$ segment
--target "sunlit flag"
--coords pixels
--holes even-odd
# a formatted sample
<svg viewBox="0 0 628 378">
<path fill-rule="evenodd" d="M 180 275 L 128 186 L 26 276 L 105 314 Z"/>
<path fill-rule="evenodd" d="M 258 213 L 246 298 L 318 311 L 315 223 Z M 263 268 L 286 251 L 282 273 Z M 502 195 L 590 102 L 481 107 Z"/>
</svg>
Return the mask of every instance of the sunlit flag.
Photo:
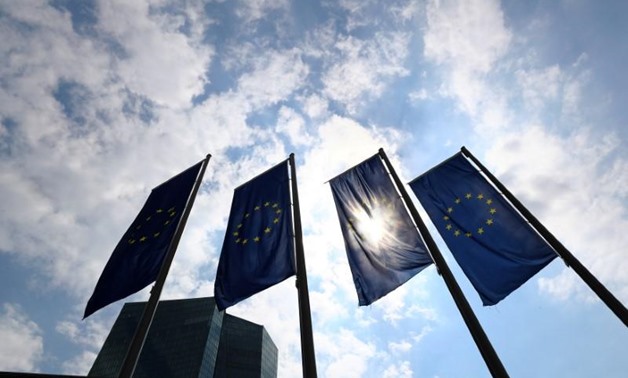
<svg viewBox="0 0 628 378">
<path fill-rule="evenodd" d="M 408 214 L 379 156 L 376 155 L 331 180 L 330 183 L 339 218 L 349 262 L 360 305 L 368 305 L 392 291 L 432 263 L 426 248 Z"/>
</svg>

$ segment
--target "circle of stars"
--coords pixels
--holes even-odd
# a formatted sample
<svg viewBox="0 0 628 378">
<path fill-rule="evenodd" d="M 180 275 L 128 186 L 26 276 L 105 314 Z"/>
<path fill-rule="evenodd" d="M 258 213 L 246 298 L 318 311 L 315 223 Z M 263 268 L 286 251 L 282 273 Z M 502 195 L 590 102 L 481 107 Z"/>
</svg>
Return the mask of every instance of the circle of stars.
<svg viewBox="0 0 628 378">
<path fill-rule="evenodd" d="M 233 239 L 236 244 L 240 244 L 244 246 L 250 243 L 260 243 L 265 236 L 270 236 L 274 227 L 280 222 L 280 217 L 283 212 L 283 210 L 277 202 L 266 201 L 255 206 L 252 211 L 244 213 L 242 219 L 232 232 Z M 264 216 L 265 218 L 270 220 L 258 230 L 247 230 L 247 222 L 254 216 Z"/>
<path fill-rule="evenodd" d="M 482 236 L 495 222 L 495 217 L 497 210 L 493 205 L 494 201 L 490 198 L 486 198 L 482 193 L 475 195 L 471 193 L 467 193 L 461 198 L 455 198 L 453 206 L 449 206 L 446 210 L 446 213 L 443 217 L 445 224 L 444 228 L 455 237 L 465 236 L 469 238 L 473 236 Z M 456 209 L 456 205 L 459 205 L 466 201 L 478 201 L 483 203 L 487 210 L 486 216 L 484 219 L 484 223 L 477 226 L 473 231 L 469 230 L 462 230 L 454 226 L 451 220 Z"/>
<path fill-rule="evenodd" d="M 151 240 L 157 239 L 165 228 L 169 226 L 173 223 L 174 218 L 177 214 L 175 207 L 172 207 L 167 210 L 160 208 L 156 209 L 153 213 L 142 218 L 140 222 L 130 228 L 131 232 L 127 242 L 130 245 L 145 243 Z"/>
</svg>

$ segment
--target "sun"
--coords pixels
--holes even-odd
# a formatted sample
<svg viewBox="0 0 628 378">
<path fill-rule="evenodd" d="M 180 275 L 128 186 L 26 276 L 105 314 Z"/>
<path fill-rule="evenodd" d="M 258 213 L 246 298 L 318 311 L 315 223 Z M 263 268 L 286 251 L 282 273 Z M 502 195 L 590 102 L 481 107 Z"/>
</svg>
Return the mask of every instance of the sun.
<svg viewBox="0 0 628 378">
<path fill-rule="evenodd" d="M 376 210 L 368 212 L 362 209 L 354 213 L 357 232 L 368 242 L 373 245 L 378 245 L 384 237 L 386 232 L 386 224 L 380 212 Z"/>
</svg>

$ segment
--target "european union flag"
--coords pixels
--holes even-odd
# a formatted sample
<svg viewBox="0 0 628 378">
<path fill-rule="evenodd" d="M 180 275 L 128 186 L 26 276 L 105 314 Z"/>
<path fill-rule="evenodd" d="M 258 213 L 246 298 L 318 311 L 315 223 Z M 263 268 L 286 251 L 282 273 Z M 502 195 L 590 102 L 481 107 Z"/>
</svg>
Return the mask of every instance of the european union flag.
<svg viewBox="0 0 628 378">
<path fill-rule="evenodd" d="M 409 185 L 416 195 L 462 269 L 479 294 L 484 305 L 494 305 L 511 293 L 544 267 L 557 256 L 553 250 L 503 197 L 470 163 L 462 154 L 458 153 L 412 181 Z"/>
<path fill-rule="evenodd" d="M 329 181 L 339 218 L 349 262 L 360 305 L 368 305 L 395 289 L 432 263 L 426 248 L 408 214 L 403 203 L 390 178 L 379 156 L 376 155 Z"/>
<path fill-rule="evenodd" d="M 84 314 L 84 318 L 105 306 L 139 291 L 156 280 L 165 256 L 189 197 L 191 193 L 203 162 L 200 162 L 162 184 L 153 189 L 146 202 L 134 221 L 115 248 L 98 281 L 95 290 L 88 302 Z"/>
<path fill-rule="evenodd" d="M 228 225 L 217 270 L 214 290 L 217 307 L 221 311 L 296 274 L 295 268 L 288 166 L 287 161 L 274 167 L 257 177 L 235 189 Z"/>
</svg>

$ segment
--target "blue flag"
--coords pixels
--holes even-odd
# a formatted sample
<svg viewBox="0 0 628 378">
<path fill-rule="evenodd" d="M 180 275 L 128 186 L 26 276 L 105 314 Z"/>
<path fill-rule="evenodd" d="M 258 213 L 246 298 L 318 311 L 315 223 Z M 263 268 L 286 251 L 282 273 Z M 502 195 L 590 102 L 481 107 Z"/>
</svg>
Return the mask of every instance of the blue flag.
<svg viewBox="0 0 628 378">
<path fill-rule="evenodd" d="M 358 297 L 359 305 L 369 305 L 398 287 L 432 263 L 426 248 L 408 214 L 403 203 L 392 182 L 379 156 L 376 155 L 329 181 L 338 214 L 348 259 Z"/>
<path fill-rule="evenodd" d="M 463 271 L 479 294 L 484 305 L 494 305 L 518 288 L 557 256 L 553 250 L 503 197 L 470 163 L 462 154 L 458 153 L 449 159 L 413 180 L 410 185 Z"/>
<path fill-rule="evenodd" d="M 193 188 L 203 162 L 202 161 L 153 189 L 146 202 L 134 221 L 115 248 L 98 281 L 95 290 L 88 302 L 84 314 L 84 318 L 105 306 L 139 291 L 156 280 L 165 256 Z"/>
<path fill-rule="evenodd" d="M 235 189 L 229 220 L 217 270 L 214 290 L 217 307 L 221 311 L 296 274 L 294 255 L 291 208 L 287 161 L 272 168 L 268 171 Z"/>
</svg>

